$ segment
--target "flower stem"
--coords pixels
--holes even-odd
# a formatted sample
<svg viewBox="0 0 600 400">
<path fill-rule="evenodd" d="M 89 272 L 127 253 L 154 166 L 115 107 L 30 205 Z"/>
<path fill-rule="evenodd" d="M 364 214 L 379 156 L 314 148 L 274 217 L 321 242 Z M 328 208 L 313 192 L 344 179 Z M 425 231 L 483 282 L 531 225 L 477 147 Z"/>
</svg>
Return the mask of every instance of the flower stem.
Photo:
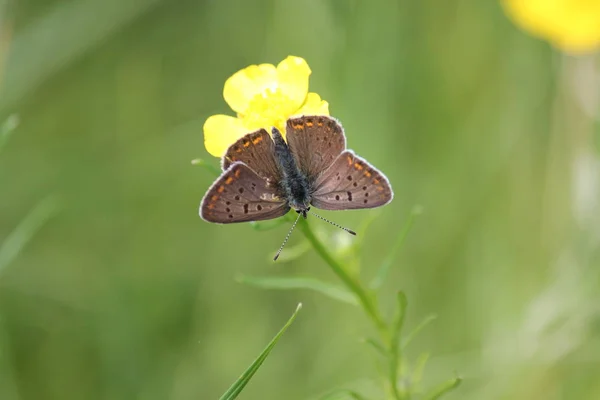
<svg viewBox="0 0 600 400">
<path fill-rule="evenodd" d="M 387 327 L 380 314 L 371 296 L 360 283 L 360 282 L 348 273 L 344 268 L 326 248 L 316 236 L 306 221 L 302 217 L 299 226 L 305 236 L 312 245 L 316 251 L 349 290 L 355 294 L 368 316 L 374 323 L 382 338 L 387 338 Z"/>
</svg>

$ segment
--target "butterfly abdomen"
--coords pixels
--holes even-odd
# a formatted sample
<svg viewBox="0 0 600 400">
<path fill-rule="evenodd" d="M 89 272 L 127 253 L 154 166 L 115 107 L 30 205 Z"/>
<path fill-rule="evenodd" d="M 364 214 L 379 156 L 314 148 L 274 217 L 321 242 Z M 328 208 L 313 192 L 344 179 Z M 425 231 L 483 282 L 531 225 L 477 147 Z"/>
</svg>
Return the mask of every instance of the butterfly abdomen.
<svg viewBox="0 0 600 400">
<path fill-rule="evenodd" d="M 275 154 L 282 178 L 280 184 L 280 189 L 284 192 L 290 206 L 297 211 L 302 211 L 308 208 L 311 200 L 309 190 L 308 180 L 304 173 L 299 168 L 288 146 L 277 129 L 273 128 L 272 133 L 275 146 Z"/>
</svg>

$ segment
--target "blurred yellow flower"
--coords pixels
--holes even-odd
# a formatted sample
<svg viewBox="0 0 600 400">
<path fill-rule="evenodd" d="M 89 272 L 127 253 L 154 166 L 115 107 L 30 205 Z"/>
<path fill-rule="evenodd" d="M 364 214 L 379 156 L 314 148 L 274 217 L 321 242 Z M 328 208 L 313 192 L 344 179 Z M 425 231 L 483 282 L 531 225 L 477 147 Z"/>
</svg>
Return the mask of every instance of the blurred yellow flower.
<svg viewBox="0 0 600 400">
<path fill-rule="evenodd" d="M 310 69 L 304 58 L 289 56 L 276 66 L 270 64 L 252 65 L 233 74 L 225 83 L 223 94 L 226 101 L 233 110 L 237 113 L 237 117 L 219 114 L 209 117 L 204 124 L 204 131 L 205 147 L 211 155 L 219 157 L 223 155 L 229 146 L 245 134 L 263 128 L 267 129 L 274 126 L 284 133 L 285 122 L 290 116 L 306 114 L 319 115 L 329 115 L 328 103 L 320 98 L 318 94 L 308 92 Z"/>
<path fill-rule="evenodd" d="M 506 12 L 513 19 L 515 23 L 536 36 L 546 39 L 558 48 L 570 53 L 581 53 L 593 51 L 600 47 L 600 0 L 503 0 Z"/>
</svg>

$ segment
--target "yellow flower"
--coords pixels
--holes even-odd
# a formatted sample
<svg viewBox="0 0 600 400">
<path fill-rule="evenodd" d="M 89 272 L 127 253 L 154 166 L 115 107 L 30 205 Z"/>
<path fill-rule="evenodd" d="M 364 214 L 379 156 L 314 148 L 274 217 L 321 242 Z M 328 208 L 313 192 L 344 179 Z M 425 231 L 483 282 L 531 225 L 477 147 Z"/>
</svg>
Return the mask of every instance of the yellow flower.
<svg viewBox="0 0 600 400">
<path fill-rule="evenodd" d="M 589 52 L 600 48 L 600 0 L 503 0 L 506 12 L 517 24 L 534 35 L 546 39 L 555 46 L 567 52 L 576 53 Z"/>
<path fill-rule="evenodd" d="M 214 115 L 205 120 L 204 129 L 205 147 L 210 154 L 218 157 L 222 156 L 230 145 L 246 134 L 262 128 L 276 127 L 284 134 L 285 121 L 291 116 L 307 114 L 318 115 L 329 115 L 328 103 L 320 98 L 318 94 L 308 92 L 310 69 L 304 58 L 289 56 L 275 67 L 271 64 L 252 65 L 237 72 L 228 79 L 225 84 L 223 94 L 226 101 L 237 114 L 237 118 L 225 115 Z"/>
</svg>

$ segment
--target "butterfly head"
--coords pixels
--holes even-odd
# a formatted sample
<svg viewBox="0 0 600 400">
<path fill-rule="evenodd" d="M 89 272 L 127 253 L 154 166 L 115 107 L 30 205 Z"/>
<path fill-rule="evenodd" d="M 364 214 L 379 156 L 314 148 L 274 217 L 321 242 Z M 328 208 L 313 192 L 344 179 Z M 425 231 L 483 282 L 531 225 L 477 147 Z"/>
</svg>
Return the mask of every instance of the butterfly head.
<svg viewBox="0 0 600 400">
<path fill-rule="evenodd" d="M 306 207 L 304 208 L 299 208 L 301 209 L 295 208 L 295 209 L 298 214 L 301 214 L 304 219 L 308 218 L 307 217 L 307 213 L 310 211 L 310 207 Z"/>
</svg>

